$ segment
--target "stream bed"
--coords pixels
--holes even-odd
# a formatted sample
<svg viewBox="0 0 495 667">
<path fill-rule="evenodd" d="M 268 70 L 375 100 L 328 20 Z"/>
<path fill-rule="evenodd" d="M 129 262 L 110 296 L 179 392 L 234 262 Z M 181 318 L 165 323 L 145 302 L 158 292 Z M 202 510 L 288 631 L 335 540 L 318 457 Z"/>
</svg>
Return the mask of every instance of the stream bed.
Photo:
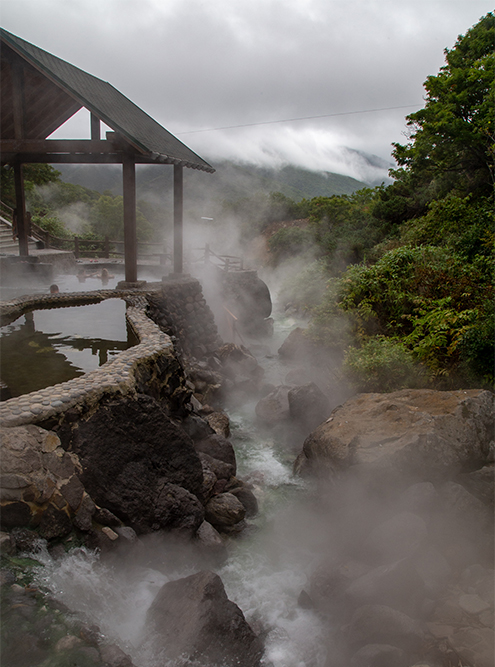
<svg viewBox="0 0 495 667">
<path fill-rule="evenodd" d="M 35 556 L 40 565 L 34 568 L 34 584 L 72 612 L 89 627 L 97 625 L 106 641 L 116 644 L 131 657 L 136 667 L 180 667 L 174 662 L 166 665 L 146 650 L 146 613 L 163 583 L 187 576 L 203 568 L 212 569 L 221 577 L 229 598 L 241 608 L 248 621 L 264 638 L 265 652 L 262 664 L 267 667 L 323 667 L 325 660 L 323 628 L 314 612 L 299 606 L 298 599 L 313 566 L 315 531 L 305 506 L 310 504 L 311 493 L 303 481 L 291 475 L 295 451 L 284 441 L 283 434 L 266 431 L 260 427 L 255 418 L 255 400 L 226 410 L 230 417 L 231 440 L 236 452 L 239 477 L 251 483 L 259 505 L 259 513 L 240 536 L 227 539 L 228 560 L 216 567 L 197 561 L 181 547 L 171 544 L 158 534 L 143 536 L 135 546 L 110 558 L 80 546 L 54 560 L 43 546 Z M 253 346 L 260 365 L 264 366 L 267 381 L 282 383 L 287 370 L 278 361 L 277 350 L 281 342 L 296 324 L 295 320 L 285 318 L 276 322 L 274 336 L 258 346 Z"/>
</svg>

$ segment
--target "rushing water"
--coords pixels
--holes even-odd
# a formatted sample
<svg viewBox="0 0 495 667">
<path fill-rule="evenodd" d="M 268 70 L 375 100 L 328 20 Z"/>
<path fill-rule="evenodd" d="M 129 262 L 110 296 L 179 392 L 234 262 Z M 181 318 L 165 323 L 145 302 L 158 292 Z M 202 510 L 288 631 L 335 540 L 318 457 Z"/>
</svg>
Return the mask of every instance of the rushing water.
<svg viewBox="0 0 495 667">
<path fill-rule="evenodd" d="M 304 527 L 304 518 L 298 520 L 298 513 L 306 495 L 304 484 L 291 473 L 294 454 L 283 441 L 259 429 L 255 422 L 254 401 L 230 410 L 231 439 L 236 450 L 239 476 L 252 482 L 259 504 L 260 512 L 244 535 L 228 541 L 229 558 L 217 571 L 224 583 L 228 597 L 239 605 L 249 622 L 266 634 L 264 664 L 268 667 L 322 667 L 325 660 L 321 640 L 322 628 L 315 614 L 298 606 L 298 596 L 307 583 L 307 577 L 313 564 L 311 530 Z M 179 555 L 157 535 L 144 538 L 142 550 L 131 550 L 128 556 L 102 561 L 96 553 L 83 549 L 74 549 L 61 560 L 53 561 L 46 553 L 42 556 L 44 563 L 38 574 L 38 582 L 74 611 L 81 612 L 92 623 L 96 623 L 108 639 L 119 644 L 132 658 L 137 667 L 159 667 L 156 661 L 141 646 L 145 628 L 146 613 L 159 589 L 165 582 L 191 574 L 203 566 Z M 285 319 L 277 324 L 274 338 L 265 346 L 259 346 L 260 362 L 267 368 L 267 380 L 282 382 L 286 369 L 277 365 L 276 354 L 280 342 L 295 325 L 294 321 Z"/>
</svg>

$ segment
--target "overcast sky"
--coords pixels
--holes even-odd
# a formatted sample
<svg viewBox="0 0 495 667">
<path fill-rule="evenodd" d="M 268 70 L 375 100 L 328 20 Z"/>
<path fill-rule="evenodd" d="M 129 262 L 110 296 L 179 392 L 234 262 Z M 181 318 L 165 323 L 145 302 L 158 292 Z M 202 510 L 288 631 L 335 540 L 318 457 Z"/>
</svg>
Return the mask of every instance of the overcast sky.
<svg viewBox="0 0 495 667">
<path fill-rule="evenodd" d="M 249 162 L 278 164 L 286 160 L 313 169 L 323 169 L 363 177 L 362 168 L 343 147 L 364 151 L 390 161 L 391 142 L 405 142 L 405 115 L 423 106 L 424 81 L 444 64 L 444 47 L 452 48 L 457 38 L 494 7 L 491 0 L 0 0 L 1 27 L 110 83 L 206 159 L 232 158 Z M 57 137 L 89 137 L 87 117 L 76 119 Z M 332 114 L 346 115 L 281 123 L 266 122 Z M 197 130 L 264 123 L 241 128 L 201 132 Z M 408 106 L 396 110 L 355 113 L 369 110 Z"/>
</svg>

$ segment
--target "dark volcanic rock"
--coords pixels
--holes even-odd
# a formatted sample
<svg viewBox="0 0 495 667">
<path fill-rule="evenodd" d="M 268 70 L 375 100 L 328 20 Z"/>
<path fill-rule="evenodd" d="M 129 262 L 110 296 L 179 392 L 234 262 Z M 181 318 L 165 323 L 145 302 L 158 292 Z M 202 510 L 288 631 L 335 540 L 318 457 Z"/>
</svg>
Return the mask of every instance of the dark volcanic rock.
<svg viewBox="0 0 495 667">
<path fill-rule="evenodd" d="M 196 495 L 200 497 L 203 478 L 201 462 L 189 436 L 171 421 L 157 401 L 147 396 L 140 395 L 135 399 L 116 400 L 102 405 L 87 421 L 80 421 L 70 434 L 67 430 L 62 432 L 63 446 L 78 455 L 84 470 L 80 478 L 86 490 L 100 507 L 108 510 L 140 533 L 160 528 L 170 528 L 190 530 L 200 525 L 202 519 Z M 178 492 L 180 486 L 186 493 Z M 185 516 L 190 509 L 191 517 Z"/>
<path fill-rule="evenodd" d="M 205 667 L 255 667 L 259 665 L 263 646 L 246 621 L 242 612 L 236 604 L 228 600 L 221 579 L 215 573 L 203 571 L 188 577 L 166 583 L 160 590 L 148 612 L 147 623 L 150 629 L 150 641 L 159 657 L 171 660 L 181 657 L 197 662 Z"/>
<path fill-rule="evenodd" d="M 289 403 L 288 394 L 292 387 L 285 385 L 280 385 L 257 403 L 255 410 L 257 417 L 263 422 L 269 425 L 275 424 L 289 420 L 290 416 Z"/>
<path fill-rule="evenodd" d="M 165 526 L 170 529 L 192 536 L 203 522 L 204 518 L 204 509 L 197 497 L 185 489 L 177 485 L 171 484 L 159 485 L 154 504 L 154 516 L 156 523 L 152 527 L 154 530 Z"/>
<path fill-rule="evenodd" d="M 220 530 L 224 527 L 229 527 L 243 520 L 247 511 L 239 499 L 230 493 L 222 493 L 213 497 L 206 505 L 206 513 L 205 517 L 207 521 Z"/>
<path fill-rule="evenodd" d="M 232 466 L 236 475 L 236 459 L 234 450 L 232 444 L 225 438 L 218 434 L 210 436 L 195 443 L 195 447 L 197 451 L 207 454 L 213 458 L 224 462 Z"/>
<path fill-rule="evenodd" d="M 246 511 L 246 517 L 255 517 L 258 513 L 258 503 L 256 498 L 254 494 L 250 489 L 245 486 L 238 486 L 234 488 L 228 490 L 233 495 L 241 502 L 244 507 Z"/>
<path fill-rule="evenodd" d="M 31 517 L 31 513 L 29 505 L 21 501 L 17 501 L 15 502 L 9 503 L 2 506 L 0 518 L 1 521 L 0 526 L 2 530 L 8 530 L 20 526 L 26 526 L 30 523 Z"/>
<path fill-rule="evenodd" d="M 222 461 L 212 457 L 207 454 L 200 452 L 199 456 L 204 468 L 206 465 L 209 469 L 215 476 L 219 480 L 228 480 L 234 476 L 234 467 L 231 465 Z"/>
<path fill-rule="evenodd" d="M 329 416 L 329 400 L 321 390 L 314 382 L 292 388 L 288 393 L 290 415 L 292 419 L 300 423 L 306 428 L 310 430 L 315 428 Z"/>
</svg>

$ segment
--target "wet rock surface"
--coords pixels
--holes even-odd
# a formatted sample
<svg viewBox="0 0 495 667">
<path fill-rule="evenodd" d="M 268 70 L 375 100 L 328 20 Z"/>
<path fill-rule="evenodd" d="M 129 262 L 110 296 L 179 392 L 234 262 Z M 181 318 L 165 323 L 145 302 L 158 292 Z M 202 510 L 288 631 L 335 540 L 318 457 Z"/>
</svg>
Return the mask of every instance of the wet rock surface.
<svg viewBox="0 0 495 667">
<path fill-rule="evenodd" d="M 77 427 L 61 429 L 60 433 L 65 448 L 78 455 L 82 468 L 80 478 L 85 488 L 99 506 L 105 508 L 130 525 L 139 533 L 148 532 L 159 527 L 190 528 L 190 514 L 198 515 L 192 523 L 197 529 L 204 517 L 192 509 L 195 504 L 199 508 L 201 504 L 197 497 L 201 494 L 202 468 L 191 439 L 166 414 L 157 401 L 148 396 L 139 396 L 135 399 L 129 399 L 102 404 L 88 420 L 77 422 Z M 179 491 L 177 487 L 182 488 L 186 493 Z"/>
<path fill-rule="evenodd" d="M 262 652 L 262 644 L 246 621 L 242 612 L 236 604 L 228 600 L 221 579 L 215 574 L 209 571 L 201 571 L 194 575 L 165 584 L 158 593 L 147 615 L 147 623 L 155 635 L 149 640 L 154 646 L 155 652 L 164 659 L 172 659 L 181 656 L 195 665 L 206 667 L 255 667 L 260 664 Z"/>
<path fill-rule="evenodd" d="M 334 411 L 329 419 L 308 436 L 294 468 L 316 480 L 319 503 L 325 506 L 325 522 L 336 529 L 341 542 L 330 550 L 335 556 L 314 569 L 308 596 L 317 613 L 329 620 L 329 654 L 326 667 L 341 665 L 427 665 L 431 667 L 466 665 L 473 667 L 493 665 L 493 489 L 492 452 L 493 394 L 480 390 L 449 392 L 409 390 L 386 395 L 359 395 Z"/>
</svg>

